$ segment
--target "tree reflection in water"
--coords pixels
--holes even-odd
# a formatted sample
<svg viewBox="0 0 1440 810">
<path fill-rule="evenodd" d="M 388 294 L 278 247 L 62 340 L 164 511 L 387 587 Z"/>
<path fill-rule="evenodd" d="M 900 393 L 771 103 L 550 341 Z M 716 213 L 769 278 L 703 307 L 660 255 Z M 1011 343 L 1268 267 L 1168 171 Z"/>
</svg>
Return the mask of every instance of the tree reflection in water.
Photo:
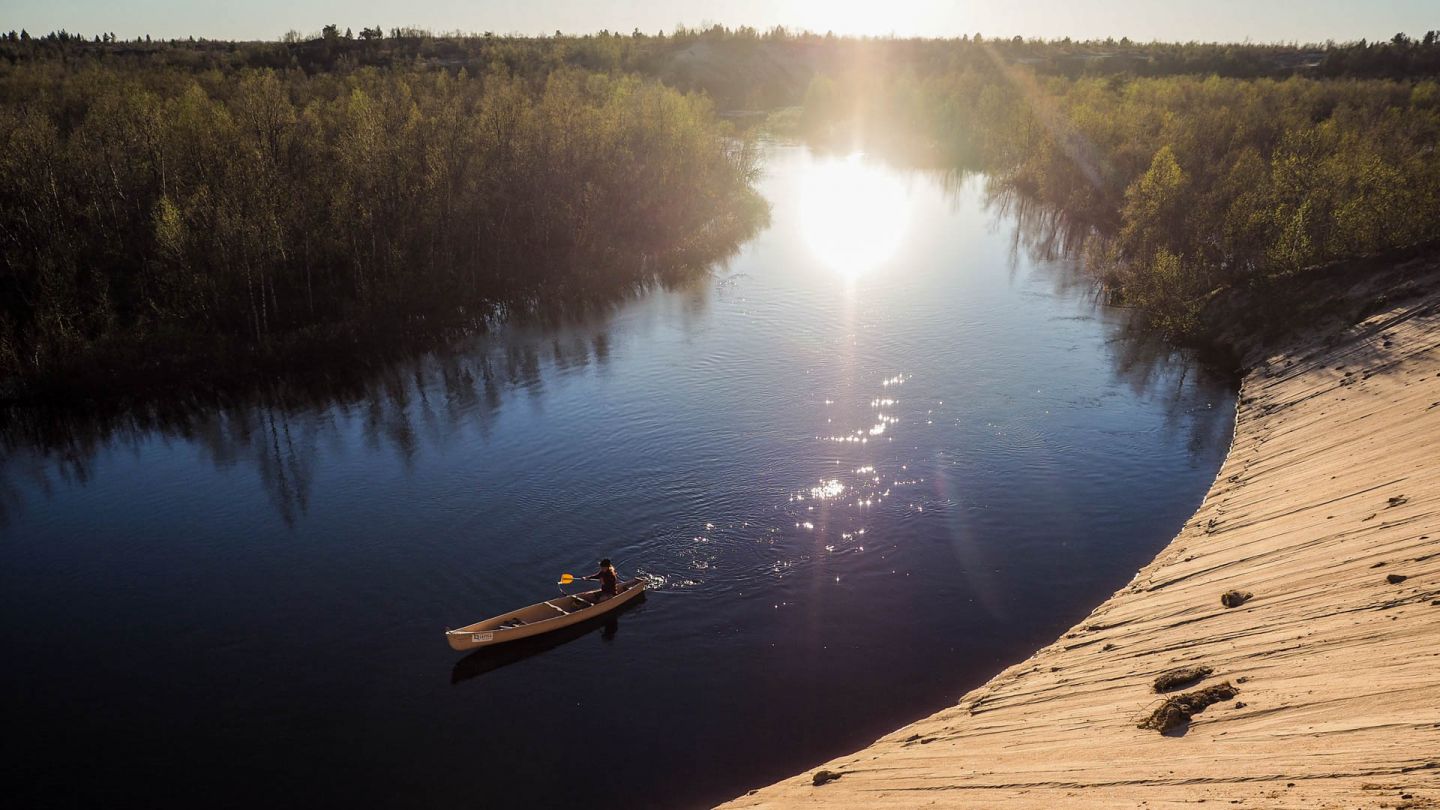
<svg viewBox="0 0 1440 810">
<path fill-rule="evenodd" d="M 460 340 L 442 350 L 300 378 L 288 378 L 225 397 L 173 396 L 125 406 L 88 403 L 69 408 L 13 407 L 0 412 L 0 528 L 24 507 L 27 489 L 48 498 L 56 483 L 85 486 L 96 454 L 107 450 L 140 453 L 147 442 L 179 440 L 193 443 L 216 469 L 252 466 L 278 515 L 292 528 L 310 505 L 316 459 L 343 446 L 342 424 L 354 420 L 364 443 L 372 450 L 389 448 L 410 470 L 422 445 L 443 446 L 463 427 L 474 427 L 487 441 L 503 402 L 520 393 L 536 410 L 543 406 L 547 379 L 607 366 L 611 353 L 611 320 L 630 298 L 573 318 L 518 316 L 513 325 Z M 1184 411 L 1188 370 L 1208 360 L 1166 344 L 1134 325 L 1125 310 L 1104 305 L 1102 294 L 1078 256 L 1092 227 L 976 173 L 954 171 L 937 173 L 946 196 L 959 202 L 971 183 L 984 182 L 984 201 L 997 229 L 1010 226 L 1010 272 L 1040 274 L 1051 281 L 1055 294 L 1092 303 L 1088 316 L 1102 323 L 1114 375 L 1136 394 L 1160 395 L 1172 403 L 1167 424 L 1174 430 L 1189 429 L 1192 449 L 1226 441 L 1231 413 Z M 683 331 L 704 320 L 717 292 L 714 274 L 665 284 L 674 306 L 638 308 L 631 317 L 679 324 Z M 899 167 L 899 171 L 930 173 L 936 170 Z"/>
<path fill-rule="evenodd" d="M 1092 316 L 1104 325 L 1113 374 L 1137 396 L 1154 393 L 1168 403 L 1166 430 L 1189 429 L 1188 447 L 1193 451 L 1227 441 L 1233 424 L 1233 415 L 1225 409 L 1186 409 L 1185 386 L 1201 368 L 1208 373 L 1232 374 L 1232 359 L 1170 344 L 1146 329 L 1124 308 L 1111 305 L 1097 278 L 1086 270 L 1083 255 L 1090 237 L 1098 226 L 1077 219 L 1064 210 L 1044 204 L 1006 184 L 987 178 L 985 190 L 986 209 L 991 212 L 996 227 L 1012 227 L 1010 262 L 1012 274 L 1028 263 L 1051 279 L 1058 297 L 1087 297 L 1093 306 Z M 954 173 L 947 174 L 946 192 L 958 196 L 966 179 L 975 179 L 974 174 Z M 1166 390 L 1157 389 L 1164 382 Z"/>
<path fill-rule="evenodd" d="M 141 453 L 147 442 L 190 442 L 216 470 L 248 465 L 255 471 L 273 507 L 289 527 L 307 512 L 316 458 L 342 444 L 341 421 L 356 419 L 365 444 L 373 450 L 388 448 L 408 467 L 413 464 L 421 441 L 442 445 L 463 425 L 476 425 L 486 437 L 508 390 L 525 391 L 537 403 L 543 395 L 544 376 L 573 373 L 609 361 L 610 345 L 604 319 L 522 327 L 459 341 L 455 346 L 353 373 L 333 371 L 323 377 L 284 380 L 231 397 L 180 397 L 126 406 L 85 404 L 89 407 L 11 407 L 0 414 L 0 528 L 24 507 L 24 491 L 30 489 L 48 498 L 56 483 L 84 486 L 90 479 L 92 463 L 101 451 Z"/>
</svg>

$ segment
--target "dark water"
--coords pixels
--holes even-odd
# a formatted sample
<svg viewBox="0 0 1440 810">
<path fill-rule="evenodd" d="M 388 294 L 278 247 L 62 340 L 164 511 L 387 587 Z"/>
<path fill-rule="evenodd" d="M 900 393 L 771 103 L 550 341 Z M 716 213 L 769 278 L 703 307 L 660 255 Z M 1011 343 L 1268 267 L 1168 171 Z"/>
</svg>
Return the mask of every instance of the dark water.
<svg viewBox="0 0 1440 810">
<path fill-rule="evenodd" d="M 1044 227 L 984 206 L 983 182 L 846 164 L 776 147 L 763 185 L 774 206 L 773 226 L 711 279 L 648 295 L 588 323 L 491 335 L 335 390 L 244 406 L 168 412 L 116 423 L 47 426 L 44 440 L 10 438 L 0 470 L 0 685 L 6 700 L 5 793 L 26 806 L 195 806 L 594 807 L 703 805 L 801 770 L 938 709 L 1075 623 L 1163 546 L 1197 504 L 1227 448 L 1234 402 L 1226 382 L 1126 334 L 1121 313 L 1097 307 L 1069 264 L 1030 258 Z M 464 658 L 447 649 L 441 631 L 553 595 L 560 572 L 585 573 L 602 554 L 652 579 L 653 593 L 612 621 L 512 653 Z"/>
</svg>

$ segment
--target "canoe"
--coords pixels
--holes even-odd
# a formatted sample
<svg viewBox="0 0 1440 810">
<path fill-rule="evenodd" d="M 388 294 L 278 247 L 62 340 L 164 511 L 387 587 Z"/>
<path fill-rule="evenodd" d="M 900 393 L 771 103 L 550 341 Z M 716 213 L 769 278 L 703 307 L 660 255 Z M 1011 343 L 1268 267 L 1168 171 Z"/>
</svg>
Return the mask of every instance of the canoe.
<svg viewBox="0 0 1440 810">
<path fill-rule="evenodd" d="M 457 651 L 467 651 L 532 637 L 571 626 L 612 611 L 642 594 L 645 589 L 644 581 L 637 578 L 621 582 L 617 595 L 600 601 L 600 590 L 558 597 L 446 632 L 446 637 L 451 648 Z"/>
<path fill-rule="evenodd" d="M 455 661 L 451 674 L 451 684 L 458 684 L 545 653 L 598 631 L 601 639 L 610 640 L 619 630 L 619 620 L 622 615 L 645 601 L 648 596 L 638 597 L 600 615 L 552 632 L 495 646 L 488 646 L 468 651 Z"/>
</svg>

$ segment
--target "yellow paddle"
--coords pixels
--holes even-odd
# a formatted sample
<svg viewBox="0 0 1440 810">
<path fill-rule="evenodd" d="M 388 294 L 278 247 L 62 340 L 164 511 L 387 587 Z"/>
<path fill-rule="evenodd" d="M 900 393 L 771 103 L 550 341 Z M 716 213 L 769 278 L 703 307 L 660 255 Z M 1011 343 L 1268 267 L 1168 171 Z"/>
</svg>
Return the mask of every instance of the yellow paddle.
<svg viewBox="0 0 1440 810">
<path fill-rule="evenodd" d="M 563 585 L 573 584 L 575 577 L 571 573 L 566 573 L 561 575 L 558 584 Z"/>
</svg>

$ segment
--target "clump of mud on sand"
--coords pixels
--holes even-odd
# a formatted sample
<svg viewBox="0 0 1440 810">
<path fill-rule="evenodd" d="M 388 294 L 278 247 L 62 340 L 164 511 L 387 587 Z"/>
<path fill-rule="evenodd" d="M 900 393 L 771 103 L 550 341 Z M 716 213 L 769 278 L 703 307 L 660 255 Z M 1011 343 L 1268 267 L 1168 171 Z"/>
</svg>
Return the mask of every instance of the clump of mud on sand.
<svg viewBox="0 0 1440 810">
<path fill-rule="evenodd" d="M 1192 685 L 1213 673 L 1213 668 L 1206 666 L 1197 666 L 1175 669 L 1163 673 L 1156 678 L 1153 684 L 1154 691 L 1158 693 L 1166 692 Z"/>
<path fill-rule="evenodd" d="M 1144 720 L 1138 724 L 1138 728 L 1155 730 L 1163 734 L 1190 720 L 1192 716 L 1199 713 L 1212 704 L 1234 698 L 1240 690 L 1228 682 L 1185 693 L 1168 698 Z"/>
<path fill-rule="evenodd" d="M 1230 590 L 1221 595 L 1221 602 L 1224 607 L 1229 608 L 1238 607 L 1253 597 L 1253 593 L 1236 590 Z"/>
</svg>

